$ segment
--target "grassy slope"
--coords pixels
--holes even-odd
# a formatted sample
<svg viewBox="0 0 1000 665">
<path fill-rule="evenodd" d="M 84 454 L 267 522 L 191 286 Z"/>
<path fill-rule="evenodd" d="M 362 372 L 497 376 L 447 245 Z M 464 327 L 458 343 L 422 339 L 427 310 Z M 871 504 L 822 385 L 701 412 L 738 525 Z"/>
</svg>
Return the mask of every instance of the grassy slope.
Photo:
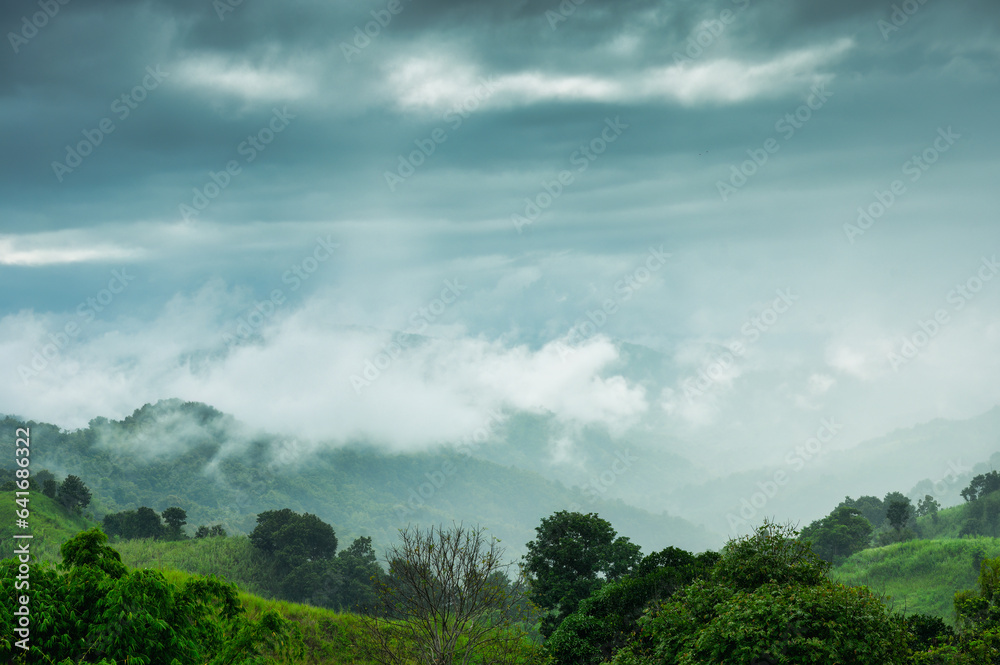
<svg viewBox="0 0 1000 665">
<path fill-rule="evenodd" d="M 122 556 L 123 562 L 130 568 L 150 568 L 163 571 L 173 569 L 203 576 L 214 575 L 236 584 L 242 590 L 259 595 L 268 595 L 264 591 L 267 572 L 264 559 L 245 535 L 230 537 L 219 537 L 170 542 L 147 540 L 132 540 L 111 544 Z"/>
<path fill-rule="evenodd" d="M 877 592 L 884 593 L 895 610 L 936 615 L 953 624 L 953 598 L 956 591 L 976 588 L 979 569 L 976 564 L 977 558 L 1000 556 L 1000 539 L 978 537 L 974 538 L 936 540 L 915 540 L 858 552 L 831 571 L 831 578 L 852 585 L 865 585 Z"/>
<path fill-rule="evenodd" d="M 17 497 L 15 491 L 2 491 L 0 495 L 0 539 L 3 543 L 3 548 L 0 552 L 0 558 L 11 557 L 15 545 L 12 537 L 14 533 L 33 534 L 30 547 L 31 551 L 42 560 L 57 562 L 61 561 L 60 546 L 79 532 L 97 525 L 95 521 L 68 511 L 55 501 L 38 492 L 32 491 L 28 497 L 29 529 L 20 529 L 15 526 L 16 515 L 15 511 L 22 508 L 14 502 Z"/>
</svg>

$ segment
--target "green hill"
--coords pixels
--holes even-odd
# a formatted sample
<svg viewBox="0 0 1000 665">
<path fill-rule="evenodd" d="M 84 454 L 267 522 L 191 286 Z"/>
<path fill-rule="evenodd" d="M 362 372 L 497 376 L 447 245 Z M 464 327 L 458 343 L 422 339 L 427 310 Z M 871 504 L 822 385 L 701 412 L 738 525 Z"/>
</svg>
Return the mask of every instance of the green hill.
<svg viewBox="0 0 1000 665">
<path fill-rule="evenodd" d="M 12 536 L 16 533 L 33 535 L 30 550 L 41 559 L 57 562 L 61 560 L 59 549 L 62 543 L 71 538 L 79 532 L 97 525 L 96 521 L 83 515 L 79 515 L 67 510 L 60 504 L 39 492 L 32 491 L 28 497 L 29 529 L 20 529 L 15 526 L 16 512 L 22 508 L 14 502 L 17 498 L 15 491 L 0 491 L 0 538 L 3 542 L 3 549 L 0 553 L 0 559 L 12 556 L 14 541 Z"/>
<path fill-rule="evenodd" d="M 179 541 L 158 541 L 146 539 L 130 540 L 110 544 L 121 554 L 123 563 L 130 568 L 147 568 L 159 570 L 164 572 L 174 570 L 206 577 L 212 575 L 234 583 L 246 592 L 267 597 L 266 582 L 267 570 L 265 558 L 250 542 L 248 537 L 242 535 L 231 537 L 216 537 Z"/>
<path fill-rule="evenodd" d="M 304 657 L 291 662 L 284 660 L 278 661 L 283 665 L 367 665 L 371 662 L 359 657 L 350 642 L 362 638 L 359 615 L 337 612 L 312 606 L 264 598 L 247 591 L 237 582 L 240 589 L 239 598 L 249 618 L 255 620 L 271 609 L 294 623 L 301 631 L 305 649 Z M 180 585 L 189 580 L 200 576 L 165 566 L 159 569 L 168 582 Z M 225 541 L 234 539 L 218 538 L 209 540 Z M 134 567 L 126 562 L 130 569 Z"/>
<path fill-rule="evenodd" d="M 972 538 L 931 540 L 913 540 L 884 547 L 862 550 L 831 570 L 830 576 L 837 581 L 852 585 L 864 585 L 887 596 L 886 602 L 899 612 L 932 614 L 940 617 L 950 624 L 954 623 L 953 600 L 956 591 L 977 588 L 979 565 L 983 558 L 1000 557 L 1000 539 L 983 537 Z"/>
<path fill-rule="evenodd" d="M 396 540 L 397 530 L 411 523 L 424 526 L 455 521 L 487 526 L 518 557 L 542 518 L 563 509 L 597 512 L 648 552 L 672 545 L 697 552 L 721 546 L 723 538 L 676 516 L 650 513 L 618 501 L 595 499 L 532 472 L 490 462 L 448 450 L 436 453 L 393 454 L 361 443 L 303 448 L 306 444 L 266 433 L 249 431 L 232 418 L 204 404 L 167 400 L 143 407 L 119 422 L 96 417 L 87 428 L 68 432 L 49 424 L 32 422 L 33 465 L 61 475 L 78 474 L 95 495 L 91 507 L 96 517 L 145 505 L 159 512 L 172 505 L 186 510 L 188 526 L 222 523 L 228 533 L 250 533 L 260 512 L 284 508 L 311 513 L 333 525 L 341 542 L 347 543 L 359 536 L 371 536 L 378 550 Z M 8 428 L 23 426 L 18 420 L 7 419 Z"/>
</svg>

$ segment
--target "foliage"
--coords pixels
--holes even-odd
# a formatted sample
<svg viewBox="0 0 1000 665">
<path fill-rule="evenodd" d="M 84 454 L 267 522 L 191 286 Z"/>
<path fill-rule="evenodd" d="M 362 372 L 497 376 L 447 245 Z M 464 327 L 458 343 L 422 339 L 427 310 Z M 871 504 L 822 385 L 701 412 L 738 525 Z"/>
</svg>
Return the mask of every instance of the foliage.
<svg viewBox="0 0 1000 665">
<path fill-rule="evenodd" d="M 186 511 L 178 507 L 169 507 L 163 511 L 162 516 L 163 521 L 166 522 L 166 537 L 173 540 L 179 540 L 185 537 L 182 530 L 183 526 L 186 522 L 187 516 Z"/>
<path fill-rule="evenodd" d="M 939 502 L 932 496 L 928 494 L 919 500 L 916 510 L 916 516 L 921 517 L 929 515 L 932 516 L 934 522 L 936 523 L 939 509 L 941 507 Z"/>
<path fill-rule="evenodd" d="M 603 662 L 624 645 L 638 630 L 638 621 L 652 601 L 669 599 L 674 593 L 697 578 L 706 575 L 718 558 L 715 553 L 709 552 L 697 556 L 673 547 L 649 555 L 643 559 L 634 573 L 619 581 L 606 584 L 591 596 L 581 602 L 577 610 L 566 618 L 545 642 L 546 649 L 560 665 L 587 665 Z"/>
<path fill-rule="evenodd" d="M 129 510 L 106 515 L 102 521 L 102 527 L 109 536 L 125 539 L 140 539 L 147 538 L 158 539 L 170 535 L 170 531 L 164 525 L 160 516 L 152 509 L 144 505 L 135 510 Z M 182 510 L 178 508 L 168 508 L 167 511 Z M 176 517 L 177 513 L 170 513 Z"/>
<path fill-rule="evenodd" d="M 754 589 L 736 591 L 708 581 L 695 582 L 653 613 L 643 626 L 652 647 L 645 649 L 636 644 L 620 653 L 613 663 L 668 663 L 680 665 L 728 665 L 732 663 L 752 663 L 762 665 L 790 665 L 844 663 L 859 665 L 902 665 L 906 658 L 908 634 L 902 622 L 890 615 L 879 599 L 864 588 L 849 587 L 824 580 L 815 585 L 768 583 Z"/>
<path fill-rule="evenodd" d="M 426 531 L 411 527 L 400 530 L 400 542 L 387 550 L 384 557 L 391 576 L 377 584 L 377 611 L 363 620 L 367 640 L 358 642 L 359 651 L 379 663 L 403 665 L 414 662 L 424 664 L 487 662 L 494 663 L 523 663 L 527 632 L 523 624 L 529 617 L 518 615 L 520 582 L 516 583 L 513 594 L 504 574 L 511 564 L 504 564 L 504 550 L 495 538 L 487 538 L 483 528 L 467 528 L 460 525 L 447 530 L 442 527 L 432 527 Z"/>
<path fill-rule="evenodd" d="M 338 553 L 334 566 L 337 587 L 334 596 L 336 606 L 341 609 L 367 614 L 373 613 L 376 605 L 375 584 L 382 572 L 377 560 L 370 537 L 359 537 L 347 548 Z"/>
<path fill-rule="evenodd" d="M 73 663 L 96 663 L 104 660 L 159 665 L 263 663 L 263 651 L 291 653 L 296 643 L 288 623 L 276 616 L 267 616 L 255 622 L 247 619 L 237 599 L 237 588 L 214 579 L 190 580 L 181 587 L 168 582 L 157 570 L 127 570 L 99 528 L 85 531 L 62 545 L 63 563 L 58 569 L 45 562 L 33 564 L 30 575 L 32 625 L 29 650 L 24 652 L 14 645 L 19 637 L 13 631 L 16 605 L 13 584 L 19 562 L 15 559 L 0 560 L 0 618 L 0 656 L 14 663 L 53 663 L 67 658 Z M 232 644 L 240 644 L 239 652 L 232 652 Z"/>
<path fill-rule="evenodd" d="M 886 502 L 886 518 L 892 528 L 896 529 L 897 532 L 902 530 L 912 516 L 913 511 L 911 503 L 908 498 L 904 497 L 902 499 L 894 498 Z"/>
<path fill-rule="evenodd" d="M 840 506 L 825 518 L 815 521 L 801 531 L 801 539 L 810 541 L 814 551 L 823 559 L 832 563 L 866 547 L 873 531 L 871 523 L 855 508 Z"/>
<path fill-rule="evenodd" d="M 299 514 L 287 508 L 281 510 L 264 512 L 258 515 L 258 525 L 249 537 L 250 542 L 269 559 L 274 583 L 272 588 L 277 595 L 293 601 L 307 601 L 317 605 L 333 606 L 332 590 L 336 580 L 336 575 L 332 568 L 333 558 L 336 554 L 337 540 L 333 527 L 311 514 Z"/>
<path fill-rule="evenodd" d="M 790 665 L 840 663 L 863 665 L 903 665 L 907 654 L 909 635 L 902 620 L 890 614 L 879 598 L 864 587 L 850 587 L 830 581 L 825 574 L 829 564 L 820 559 L 790 526 L 781 526 L 766 521 L 754 534 L 728 542 L 710 575 L 689 585 L 641 619 L 640 634 L 616 654 L 612 662 L 624 665 L 663 663 L 690 665 L 749 663 L 757 665 Z"/>
<path fill-rule="evenodd" d="M 752 590 L 768 583 L 779 584 L 815 585 L 825 579 L 830 564 L 819 557 L 812 549 L 808 543 L 798 539 L 799 532 L 789 525 L 780 525 L 767 520 L 752 534 L 731 540 L 724 546 L 719 560 L 712 569 L 712 581 L 737 590 Z"/>
<path fill-rule="evenodd" d="M 847 507 L 856 509 L 871 523 L 873 527 L 877 529 L 885 523 L 886 515 L 886 508 L 881 499 L 868 495 L 864 495 L 855 500 L 848 496 L 836 507 Z"/>
<path fill-rule="evenodd" d="M 967 487 L 961 491 L 962 497 L 968 502 L 972 502 L 989 494 L 1000 490 L 1000 472 L 994 470 L 984 474 L 975 475 Z"/>
<path fill-rule="evenodd" d="M 80 478 L 75 475 L 70 475 L 58 486 L 57 496 L 57 500 L 68 509 L 84 508 L 89 505 L 92 496 L 90 491 Z"/>
<path fill-rule="evenodd" d="M 576 512 L 560 511 L 543 520 L 536 530 L 536 539 L 526 544 L 528 552 L 524 557 L 524 567 L 530 583 L 532 601 L 551 612 L 542 621 L 542 634 L 548 637 L 567 616 L 576 610 L 580 602 L 599 588 L 604 581 L 615 581 L 621 579 L 638 565 L 641 556 L 639 547 L 624 537 L 619 537 L 609 522 L 592 513 L 586 515 Z"/>
</svg>

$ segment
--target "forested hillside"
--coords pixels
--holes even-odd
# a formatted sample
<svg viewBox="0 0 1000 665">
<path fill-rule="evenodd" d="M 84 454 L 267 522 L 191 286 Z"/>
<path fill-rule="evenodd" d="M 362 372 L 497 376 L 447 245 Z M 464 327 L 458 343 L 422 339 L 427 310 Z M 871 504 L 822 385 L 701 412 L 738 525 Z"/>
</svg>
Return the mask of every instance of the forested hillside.
<svg viewBox="0 0 1000 665">
<path fill-rule="evenodd" d="M 172 400 L 146 406 L 119 422 L 96 417 L 88 428 L 67 432 L 43 423 L 31 423 L 34 468 L 79 475 L 95 495 L 90 510 L 98 520 L 108 513 L 145 506 L 161 511 L 173 505 L 186 510 L 189 525 L 220 524 L 230 533 L 250 533 L 258 512 L 279 508 L 312 513 L 333 524 L 344 539 L 370 535 L 378 546 L 393 541 L 397 530 L 410 522 L 431 524 L 453 520 L 486 524 L 518 555 L 540 517 L 560 509 L 595 510 L 615 521 L 623 533 L 650 550 L 673 544 L 697 550 L 720 546 L 723 537 L 668 514 L 655 515 L 620 502 L 601 500 L 524 470 L 480 460 L 457 452 L 389 454 L 370 446 L 319 447 L 304 450 L 298 442 L 265 433 L 248 432 L 231 418 L 206 405 Z M 19 422 L 8 418 L 2 424 L 13 429 Z"/>
</svg>

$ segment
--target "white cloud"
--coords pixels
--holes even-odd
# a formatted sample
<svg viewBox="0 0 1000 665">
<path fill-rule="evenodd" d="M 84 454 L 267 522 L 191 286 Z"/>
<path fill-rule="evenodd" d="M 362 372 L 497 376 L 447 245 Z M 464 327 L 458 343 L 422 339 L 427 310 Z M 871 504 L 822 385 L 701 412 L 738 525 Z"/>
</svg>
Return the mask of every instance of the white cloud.
<svg viewBox="0 0 1000 665">
<path fill-rule="evenodd" d="M 158 319 L 142 326 L 123 321 L 93 329 L 72 342 L 25 384 L 9 382 L 0 391 L 0 400 L 8 409 L 69 427 L 82 426 L 95 415 L 121 417 L 143 403 L 169 397 L 206 402 L 257 428 L 315 439 L 344 440 L 367 437 L 401 450 L 466 439 L 498 410 L 521 410 L 551 414 L 567 426 L 602 424 L 620 432 L 647 411 L 644 389 L 619 376 L 604 376 L 605 368 L 618 357 L 618 351 L 607 339 L 595 338 L 577 347 L 565 360 L 554 342 L 538 350 L 475 338 L 427 339 L 403 351 L 381 374 L 358 394 L 352 387 L 351 376 L 365 376 L 366 362 L 377 357 L 388 339 L 382 332 L 330 326 L 330 302 L 318 297 L 261 329 L 261 340 L 225 351 L 220 334 L 232 325 L 231 314 L 245 304 L 246 294 L 226 290 L 220 282 L 213 282 L 192 296 L 177 296 L 162 310 Z M 30 363 L 30 349 L 45 343 L 47 332 L 56 329 L 57 323 L 26 314 L 0 319 L 0 359 L 11 368 Z"/>
<path fill-rule="evenodd" d="M 777 55 L 768 60 L 760 62 L 723 58 L 648 68 L 638 73 L 628 72 L 576 75 L 537 69 L 490 77 L 497 90 L 481 99 L 482 106 L 514 107 L 554 101 L 587 101 L 607 103 L 623 103 L 657 100 L 691 106 L 706 104 L 731 104 L 803 89 L 813 84 L 829 81 L 833 76 L 823 70 L 852 47 L 852 39 L 842 38 L 830 44 Z M 431 56 L 413 56 L 401 64 L 394 64 L 388 75 L 388 92 L 403 110 L 440 113 L 461 104 L 480 87 L 487 74 L 457 56 L 438 54 Z"/>
<path fill-rule="evenodd" d="M 175 68 L 177 75 L 176 80 L 182 84 L 203 90 L 213 95 L 226 94 L 235 96 L 250 102 L 293 101 L 311 93 L 313 86 L 311 79 L 301 71 L 301 62 L 295 66 L 255 65 L 245 61 L 235 61 L 221 57 L 201 55 L 181 61 Z"/>
<path fill-rule="evenodd" d="M 0 265 L 23 266 L 33 267 L 50 265 L 95 262 L 123 261 L 130 262 L 143 258 L 145 251 L 136 247 L 129 247 L 97 240 L 85 232 L 75 231 L 61 231 L 17 236 L 0 236 Z"/>
</svg>

